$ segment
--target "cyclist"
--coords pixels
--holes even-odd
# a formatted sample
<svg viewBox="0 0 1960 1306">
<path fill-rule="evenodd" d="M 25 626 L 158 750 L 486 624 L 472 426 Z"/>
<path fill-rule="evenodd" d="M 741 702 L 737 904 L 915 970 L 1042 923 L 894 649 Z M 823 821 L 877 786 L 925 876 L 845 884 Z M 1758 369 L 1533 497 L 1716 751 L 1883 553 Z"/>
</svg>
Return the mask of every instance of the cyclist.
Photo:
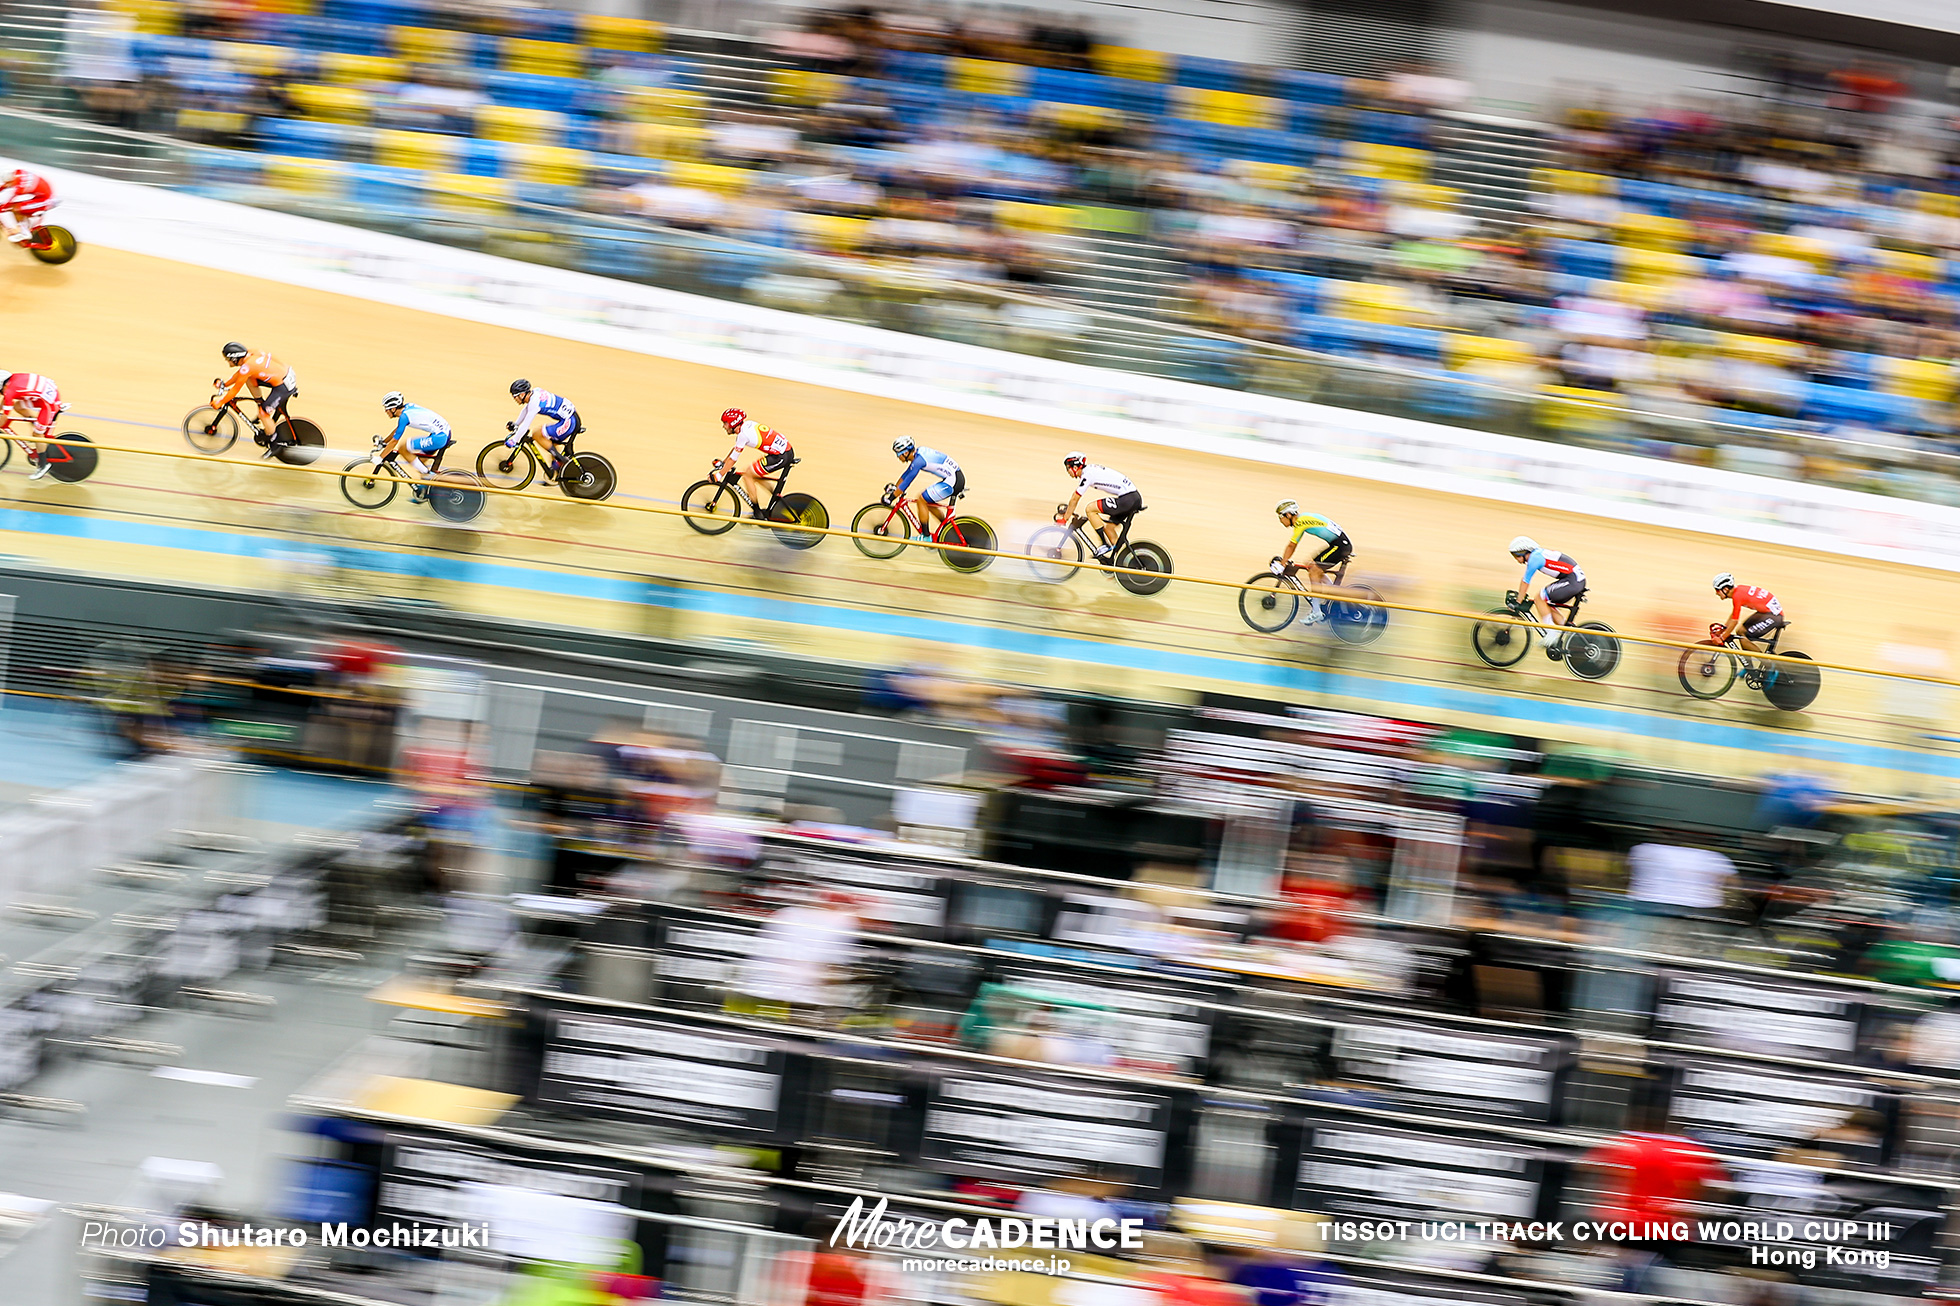
<svg viewBox="0 0 1960 1306">
<path fill-rule="evenodd" d="M 1587 582 L 1583 571 L 1573 558 L 1561 552 L 1545 549 L 1528 536 L 1519 535 L 1511 541 L 1508 551 L 1525 569 L 1516 591 L 1521 602 L 1530 602 L 1530 583 L 1540 572 L 1544 573 L 1542 594 L 1551 626 L 1539 626 L 1539 637 L 1549 648 L 1554 646 L 1552 628 L 1569 624 L 1576 616 L 1576 601 L 1586 592 Z M 1558 613 L 1562 607 L 1566 613 L 1565 622 L 1560 622 Z"/>
<path fill-rule="evenodd" d="M 1093 495 L 1084 506 L 1088 518 L 1096 527 L 1105 544 L 1094 552 L 1095 561 L 1107 564 L 1112 558 L 1119 528 L 1144 507 L 1138 488 L 1126 475 L 1104 466 L 1090 463 L 1081 452 L 1070 452 L 1064 456 L 1064 467 L 1070 476 L 1077 478 L 1078 484 L 1067 505 L 1056 517 L 1057 523 L 1071 520 L 1087 491 Z"/>
<path fill-rule="evenodd" d="M 1278 502 L 1275 510 L 1280 522 L 1293 532 L 1280 558 L 1271 565 L 1275 576 L 1292 575 L 1301 565 L 1305 566 L 1314 586 L 1324 584 L 1329 570 L 1347 562 L 1352 555 L 1352 544 L 1347 534 L 1335 523 L 1319 514 L 1303 512 L 1297 502 L 1289 498 Z M 1307 536 L 1315 537 L 1314 553 L 1302 564 L 1293 562 L 1295 551 Z M 1315 596 L 1310 598 L 1309 625 L 1326 617 L 1322 600 Z"/>
<path fill-rule="evenodd" d="M 32 237 L 32 232 L 45 212 L 56 204 L 51 184 L 45 177 L 25 169 L 16 169 L 0 183 L 0 227 L 9 241 L 25 245 Z"/>
<path fill-rule="evenodd" d="M 1718 596 L 1731 602 L 1731 614 L 1727 623 L 1711 623 L 1710 634 L 1717 643 L 1724 643 L 1734 636 L 1750 652 L 1762 651 L 1758 643 L 1786 624 L 1788 619 L 1776 597 L 1763 587 L 1738 585 L 1733 575 L 1725 570 L 1712 579 L 1712 586 Z M 1744 618 L 1745 608 L 1754 614 Z"/>
<path fill-rule="evenodd" d="M 510 383 L 509 392 L 514 402 L 523 406 L 519 416 L 506 425 L 510 434 L 505 443 L 513 451 L 528 438 L 546 455 L 546 481 L 554 479 L 562 467 L 561 446 L 577 433 L 581 425 L 574 405 L 564 397 L 532 386 L 530 381 L 520 378 Z"/>
<path fill-rule="evenodd" d="M 392 455 L 401 452 L 408 467 L 417 477 L 426 477 L 439 466 L 441 454 L 453 443 L 453 436 L 446 420 L 431 410 L 408 402 L 400 391 L 385 395 L 382 404 L 385 412 L 396 421 L 395 428 L 376 449 L 370 461 L 378 468 Z M 428 494 L 426 485 L 415 485 L 411 494 L 415 502 L 426 502 Z"/>
<path fill-rule="evenodd" d="M 908 486 L 923 472 L 936 478 L 936 483 L 920 492 L 917 498 L 921 511 L 935 534 L 948 516 L 956 499 L 966 491 L 965 474 L 949 456 L 932 448 L 918 446 L 910 437 L 900 436 L 892 445 L 893 454 L 899 460 L 908 464 L 895 488 L 894 504 L 903 504 Z"/>
<path fill-rule="evenodd" d="M 789 467 L 793 454 L 790 442 L 782 433 L 756 422 L 739 409 L 731 407 L 722 413 L 720 419 L 725 432 L 735 441 L 727 457 L 715 464 L 718 473 L 729 466 L 739 466 L 743 449 L 756 449 L 759 455 L 740 471 L 740 483 L 753 504 L 755 516 L 765 515 L 769 505 L 765 503 L 765 486 L 773 496 L 771 480 Z"/>
<path fill-rule="evenodd" d="M 50 378 L 32 373 L 0 374 L 0 427 L 10 431 L 14 420 L 25 419 L 31 420 L 34 443 L 27 450 L 28 463 L 37 469 L 31 473 L 30 480 L 39 480 L 47 475 L 51 465 L 42 458 L 44 446 L 37 442 L 46 440 L 55 421 L 70 406 L 61 400 L 58 388 Z"/>
<path fill-rule="evenodd" d="M 235 368 L 231 376 L 213 382 L 223 390 L 211 400 L 211 408 L 218 409 L 234 400 L 242 390 L 248 390 L 254 399 L 260 400 L 263 421 L 255 439 L 261 447 L 273 448 L 291 442 L 279 432 L 287 403 L 297 394 L 296 373 L 265 351 L 252 352 L 243 344 L 233 341 L 222 347 L 223 357 Z M 262 385 L 269 388 L 262 397 L 259 391 Z"/>
</svg>

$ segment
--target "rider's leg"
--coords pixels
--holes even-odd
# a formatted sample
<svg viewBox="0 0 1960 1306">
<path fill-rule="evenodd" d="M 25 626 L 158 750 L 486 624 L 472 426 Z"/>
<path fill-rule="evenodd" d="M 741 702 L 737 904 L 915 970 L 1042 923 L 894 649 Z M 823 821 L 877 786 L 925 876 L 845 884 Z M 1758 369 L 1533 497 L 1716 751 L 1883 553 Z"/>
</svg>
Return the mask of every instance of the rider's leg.
<svg viewBox="0 0 1960 1306">
<path fill-rule="evenodd" d="M 20 221 L 12 209 L 0 209 L 0 230 L 4 230 L 6 239 L 18 243 L 26 243 L 31 237 L 31 230 Z"/>
<path fill-rule="evenodd" d="M 1096 500 L 1084 505 L 1084 511 L 1089 521 L 1104 542 L 1103 546 L 1095 550 L 1096 560 L 1107 563 L 1113 551 L 1116 539 L 1115 529 L 1100 511 Z"/>
<path fill-rule="evenodd" d="M 1305 565 L 1313 590 L 1317 591 L 1326 581 L 1327 571 L 1320 563 L 1309 561 Z M 1324 618 L 1325 610 L 1323 601 L 1316 592 L 1309 596 L 1310 614 L 1309 621 L 1318 621 Z"/>
</svg>

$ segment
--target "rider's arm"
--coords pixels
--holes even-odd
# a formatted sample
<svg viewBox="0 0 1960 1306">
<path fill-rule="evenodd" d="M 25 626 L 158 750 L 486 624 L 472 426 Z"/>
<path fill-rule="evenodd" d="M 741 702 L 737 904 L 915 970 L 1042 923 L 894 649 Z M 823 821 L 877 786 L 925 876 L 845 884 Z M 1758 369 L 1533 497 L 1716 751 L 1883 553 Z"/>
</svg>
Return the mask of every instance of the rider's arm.
<svg viewBox="0 0 1960 1306">
<path fill-rule="evenodd" d="M 1518 592 L 1521 599 L 1528 599 L 1530 595 L 1530 585 L 1534 575 L 1544 568 L 1545 554 L 1543 550 L 1536 550 L 1526 560 L 1525 569 L 1518 587 Z"/>
<path fill-rule="evenodd" d="M 252 380 L 247 365 L 240 365 L 226 382 L 222 394 L 213 401 L 213 406 L 220 408 L 236 399 L 242 388 Z M 257 387 L 252 385 L 253 397 L 257 397 Z"/>
<path fill-rule="evenodd" d="M 896 498 L 903 498 L 909 486 L 916 478 L 925 465 L 923 458 L 915 452 L 896 485 Z"/>
<path fill-rule="evenodd" d="M 518 417 L 510 425 L 510 435 L 505 444 L 513 449 L 531 435 L 540 415 L 535 394 L 526 403 Z"/>
</svg>

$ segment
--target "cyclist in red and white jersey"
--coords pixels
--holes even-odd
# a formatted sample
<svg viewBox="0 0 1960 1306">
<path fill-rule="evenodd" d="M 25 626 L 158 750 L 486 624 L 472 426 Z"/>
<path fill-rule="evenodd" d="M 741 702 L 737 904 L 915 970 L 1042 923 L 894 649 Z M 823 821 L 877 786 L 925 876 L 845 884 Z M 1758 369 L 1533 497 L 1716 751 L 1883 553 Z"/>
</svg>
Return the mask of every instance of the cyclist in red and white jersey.
<svg viewBox="0 0 1960 1306">
<path fill-rule="evenodd" d="M 51 184 L 44 176 L 24 169 L 16 169 L 0 181 L 0 229 L 11 242 L 25 245 L 31 238 L 32 230 L 41 224 L 42 216 L 56 204 Z"/>
<path fill-rule="evenodd" d="M 726 433 L 735 441 L 726 459 L 716 462 L 718 472 L 732 464 L 740 467 L 740 482 L 759 515 L 767 511 L 773 494 L 775 478 L 790 465 L 793 455 L 791 444 L 784 434 L 750 419 L 741 409 L 731 408 L 722 413 L 720 419 Z M 758 456 L 744 464 L 742 460 L 743 450 L 755 449 Z"/>
<path fill-rule="evenodd" d="M 41 458 L 43 446 L 38 443 L 48 437 L 55 421 L 69 406 L 61 400 L 58 388 L 50 378 L 33 373 L 11 373 L 0 379 L 0 426 L 10 433 L 12 422 L 22 419 L 31 420 L 34 442 L 28 449 L 28 462 L 36 468 L 29 479 L 38 480 L 47 474 L 49 467 Z"/>
<path fill-rule="evenodd" d="M 1731 602 L 1731 614 L 1726 624 L 1711 624 L 1710 636 L 1721 644 L 1734 636 L 1748 651 L 1761 651 L 1757 642 L 1784 626 L 1788 619 L 1776 597 L 1764 587 L 1738 584 L 1731 573 L 1721 572 L 1713 578 L 1712 585 L 1718 596 Z"/>
</svg>

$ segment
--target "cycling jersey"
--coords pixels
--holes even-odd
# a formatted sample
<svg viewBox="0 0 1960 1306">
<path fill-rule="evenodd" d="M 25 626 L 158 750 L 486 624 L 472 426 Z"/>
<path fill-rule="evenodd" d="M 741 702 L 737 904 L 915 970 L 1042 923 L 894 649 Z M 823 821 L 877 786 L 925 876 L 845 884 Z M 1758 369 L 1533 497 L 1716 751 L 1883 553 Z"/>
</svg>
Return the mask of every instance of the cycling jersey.
<svg viewBox="0 0 1960 1306">
<path fill-rule="evenodd" d="M 53 206 L 54 201 L 51 183 L 39 174 L 23 170 L 19 181 L 0 184 L 0 209 L 7 209 L 24 216 L 39 213 Z"/>
<path fill-rule="evenodd" d="M 219 400 L 220 406 L 235 399 L 248 384 L 270 387 L 286 387 L 288 394 L 296 393 L 296 375 L 292 369 L 281 363 L 266 351 L 258 351 L 247 355 L 228 379 Z"/>
<path fill-rule="evenodd" d="M 32 422 L 35 435 L 45 437 L 56 419 L 68 407 L 60 399 L 58 388 L 51 379 L 41 375 L 28 373 L 15 373 L 7 377 L 4 386 L 0 388 L 0 408 L 6 416 L 15 416 L 17 405 L 24 404 L 33 410 Z"/>
<path fill-rule="evenodd" d="M 1737 585 L 1731 591 L 1732 606 L 1730 619 L 1731 623 L 1742 614 L 1743 608 L 1776 617 L 1782 617 L 1784 613 L 1779 602 L 1772 593 L 1760 587 Z"/>
<path fill-rule="evenodd" d="M 924 446 L 916 446 L 914 453 L 896 487 L 898 495 L 902 497 L 913 480 L 922 472 L 937 478 L 938 483 L 924 492 L 921 496 L 934 503 L 944 502 L 964 487 L 964 476 L 957 463 L 944 453 Z"/>
<path fill-rule="evenodd" d="M 1522 584 L 1528 585 L 1533 577 L 1541 570 L 1560 580 L 1575 580 L 1582 584 L 1585 578 L 1583 571 L 1572 557 L 1563 553 L 1540 548 L 1529 555 Z"/>
<path fill-rule="evenodd" d="M 1126 475 L 1102 465 L 1090 464 L 1085 467 L 1078 486 L 1080 491 L 1091 492 L 1101 496 L 1114 497 L 1138 491 L 1135 485 Z"/>
<path fill-rule="evenodd" d="M 746 419 L 735 435 L 734 449 L 757 448 L 760 452 L 773 458 L 780 457 L 789 453 L 791 448 L 788 438 L 781 433 L 758 423 L 752 419 Z"/>
<path fill-rule="evenodd" d="M 556 442 L 566 439 L 577 429 L 577 417 L 575 408 L 567 398 L 533 387 L 529 398 L 513 427 L 512 434 L 507 443 L 514 447 L 530 429 L 535 418 L 545 418 L 543 436 Z"/>
<path fill-rule="evenodd" d="M 1301 511 L 1296 516 L 1291 541 L 1295 546 L 1306 536 L 1310 534 L 1327 543 L 1333 544 L 1346 534 L 1337 524 L 1326 518 L 1317 514 Z"/>
<path fill-rule="evenodd" d="M 419 405 L 409 404 L 401 411 L 390 439 L 402 439 L 405 432 L 415 432 L 406 437 L 405 446 L 411 452 L 422 455 L 435 453 L 447 447 L 452 441 L 451 431 L 447 421 L 431 410 Z"/>
</svg>

